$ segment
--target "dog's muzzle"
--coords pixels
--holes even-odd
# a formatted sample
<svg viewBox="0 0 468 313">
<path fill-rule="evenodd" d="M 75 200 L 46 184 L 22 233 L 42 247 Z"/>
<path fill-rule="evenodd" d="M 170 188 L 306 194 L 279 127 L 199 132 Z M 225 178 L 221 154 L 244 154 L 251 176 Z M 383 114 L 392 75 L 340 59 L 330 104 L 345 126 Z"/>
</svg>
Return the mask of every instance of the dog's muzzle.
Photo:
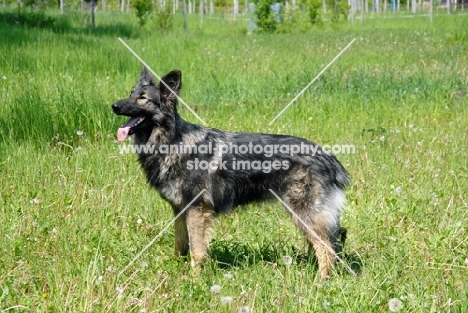
<svg viewBox="0 0 468 313">
<path fill-rule="evenodd" d="M 123 106 L 123 102 L 124 104 L 126 100 L 120 100 L 118 101 L 113 104 L 112 103 L 112 108 L 114 112 L 114 113 L 119 114 L 121 114 L 121 110 Z"/>
</svg>

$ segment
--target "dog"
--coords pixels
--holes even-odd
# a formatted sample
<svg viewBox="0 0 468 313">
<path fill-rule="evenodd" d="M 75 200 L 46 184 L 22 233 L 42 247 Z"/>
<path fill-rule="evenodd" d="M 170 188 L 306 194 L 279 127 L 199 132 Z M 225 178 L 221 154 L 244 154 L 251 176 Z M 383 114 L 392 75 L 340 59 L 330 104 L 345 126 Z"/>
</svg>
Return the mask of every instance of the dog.
<svg viewBox="0 0 468 313">
<path fill-rule="evenodd" d="M 128 136 L 133 135 L 133 144 L 137 152 L 139 162 L 145 171 L 147 180 L 172 207 L 175 217 L 175 251 L 182 256 L 190 253 L 191 266 L 197 266 L 207 255 L 207 250 L 214 231 L 214 219 L 218 214 L 228 212 L 241 205 L 253 202 L 274 199 L 278 196 L 285 205 L 295 224 L 304 234 L 316 254 L 322 280 L 328 275 L 341 252 L 346 236 L 346 230 L 340 226 L 340 215 L 345 202 L 345 188 L 350 182 L 347 172 L 337 158 L 316 144 L 305 139 L 286 135 L 251 133 L 237 133 L 199 126 L 185 121 L 177 111 L 178 96 L 182 86 L 182 73 L 178 70 L 171 71 L 158 83 L 144 66 L 139 79 L 128 98 L 117 101 L 111 106 L 115 114 L 131 117 L 117 132 L 118 141 L 124 141 Z"/>
</svg>

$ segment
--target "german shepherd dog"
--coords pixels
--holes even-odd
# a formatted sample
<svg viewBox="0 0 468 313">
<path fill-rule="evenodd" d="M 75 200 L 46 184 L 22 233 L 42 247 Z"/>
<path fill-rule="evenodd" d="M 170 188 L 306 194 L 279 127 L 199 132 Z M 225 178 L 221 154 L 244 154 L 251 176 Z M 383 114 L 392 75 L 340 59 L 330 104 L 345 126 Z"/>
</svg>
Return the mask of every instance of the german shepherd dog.
<svg viewBox="0 0 468 313">
<path fill-rule="evenodd" d="M 340 213 L 345 202 L 344 188 L 349 182 L 347 172 L 334 155 L 329 153 L 316 144 L 301 138 L 291 136 L 254 133 L 234 133 L 204 127 L 187 122 L 177 113 L 177 96 L 181 88 L 181 72 L 177 70 L 172 71 L 162 78 L 163 83 L 157 82 L 144 66 L 137 84 L 132 90 L 130 96 L 113 104 L 112 109 L 116 114 L 131 117 L 118 131 L 118 141 L 124 141 L 128 135 L 133 135 L 133 143 L 138 149 L 138 159 L 145 172 L 148 181 L 171 206 L 175 215 L 180 215 L 175 221 L 175 252 L 184 255 L 190 253 L 191 265 L 196 266 L 207 254 L 208 246 L 214 231 L 214 218 L 217 214 L 229 211 L 240 205 L 276 198 L 273 192 L 284 201 L 295 224 L 304 234 L 316 254 L 322 280 L 329 274 L 341 251 L 347 231 L 339 225 Z"/>
</svg>

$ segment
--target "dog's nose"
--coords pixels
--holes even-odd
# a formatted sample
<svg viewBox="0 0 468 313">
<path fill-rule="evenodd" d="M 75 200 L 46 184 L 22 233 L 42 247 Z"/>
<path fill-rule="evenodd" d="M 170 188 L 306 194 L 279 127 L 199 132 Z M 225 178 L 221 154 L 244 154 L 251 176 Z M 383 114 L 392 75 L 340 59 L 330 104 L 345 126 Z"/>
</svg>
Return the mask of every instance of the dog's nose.
<svg viewBox="0 0 468 313">
<path fill-rule="evenodd" d="M 117 103 L 112 104 L 112 108 L 115 113 L 119 113 L 119 112 L 121 108 L 121 106 L 119 102 L 115 102 Z"/>
</svg>

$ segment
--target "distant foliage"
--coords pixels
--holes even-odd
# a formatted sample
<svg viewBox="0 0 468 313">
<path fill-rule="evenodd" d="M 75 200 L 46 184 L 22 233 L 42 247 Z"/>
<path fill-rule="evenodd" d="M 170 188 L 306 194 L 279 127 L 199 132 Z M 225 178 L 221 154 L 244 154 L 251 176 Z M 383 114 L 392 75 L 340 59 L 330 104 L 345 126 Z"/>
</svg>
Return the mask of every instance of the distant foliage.
<svg viewBox="0 0 468 313">
<path fill-rule="evenodd" d="M 259 32 L 275 32 L 277 28 L 278 24 L 275 14 L 271 12 L 270 6 L 277 1 L 273 0 L 256 0 L 255 5 L 256 5 L 255 9 L 254 14 L 256 18 L 256 22 Z"/>
<path fill-rule="evenodd" d="M 255 0 L 255 7 L 254 16 L 258 32 L 269 32 L 286 33 L 299 31 L 304 32 L 317 28 L 330 27 L 336 30 L 339 26 L 347 21 L 350 7 L 349 6 L 347 0 L 326 0 L 326 5 L 327 11 L 324 12 L 322 0 L 297 0 L 297 4 L 294 8 L 290 5 L 286 8 L 284 1 L 281 5 L 281 20 L 271 10 L 273 4 L 280 1 L 274 0 Z"/>
<path fill-rule="evenodd" d="M 309 18 L 310 23 L 314 25 L 321 25 L 323 21 L 322 20 L 322 1 L 320 0 L 305 0 L 305 5 L 307 9 L 307 13 Z"/>
<path fill-rule="evenodd" d="M 154 4 L 152 0 L 134 0 L 133 5 L 136 11 L 136 15 L 139 21 L 139 25 L 142 27 L 146 25 L 150 18 L 154 22 L 154 26 L 159 29 L 168 29 L 172 28 L 173 15 L 172 12 L 173 2 L 170 0 L 156 0 Z"/>
<path fill-rule="evenodd" d="M 173 25 L 173 16 L 172 12 L 173 2 L 171 1 L 163 1 L 165 2 L 158 1 L 156 5 L 156 8 L 154 14 L 155 23 L 157 28 L 160 29 L 171 29 Z"/>
<path fill-rule="evenodd" d="M 136 15 L 139 21 L 140 26 L 144 26 L 145 25 L 150 14 L 152 9 L 152 0 L 134 0 L 133 3 L 133 7 L 134 7 L 136 11 Z"/>
<path fill-rule="evenodd" d="M 340 20 L 343 16 L 343 20 L 347 20 L 349 15 L 350 7 L 347 1 L 345 0 L 335 0 L 332 5 L 333 9 L 332 18 L 332 23 L 337 24 Z"/>
<path fill-rule="evenodd" d="M 3 14 L 3 18 L 8 24 L 15 25 L 19 25 L 27 27 L 38 27 L 40 28 L 53 26 L 57 19 L 45 13 L 45 9 L 51 6 L 52 2 L 49 0 L 24 0 L 18 3 L 17 9 L 10 12 L 6 12 Z"/>
<path fill-rule="evenodd" d="M 38 10 L 42 10 L 46 8 L 47 7 L 52 5 L 52 1 L 50 0 L 24 0 L 19 3 L 23 5 L 23 6 L 28 7 L 32 9 Z M 21 7 L 21 5 L 18 6 Z"/>
</svg>

